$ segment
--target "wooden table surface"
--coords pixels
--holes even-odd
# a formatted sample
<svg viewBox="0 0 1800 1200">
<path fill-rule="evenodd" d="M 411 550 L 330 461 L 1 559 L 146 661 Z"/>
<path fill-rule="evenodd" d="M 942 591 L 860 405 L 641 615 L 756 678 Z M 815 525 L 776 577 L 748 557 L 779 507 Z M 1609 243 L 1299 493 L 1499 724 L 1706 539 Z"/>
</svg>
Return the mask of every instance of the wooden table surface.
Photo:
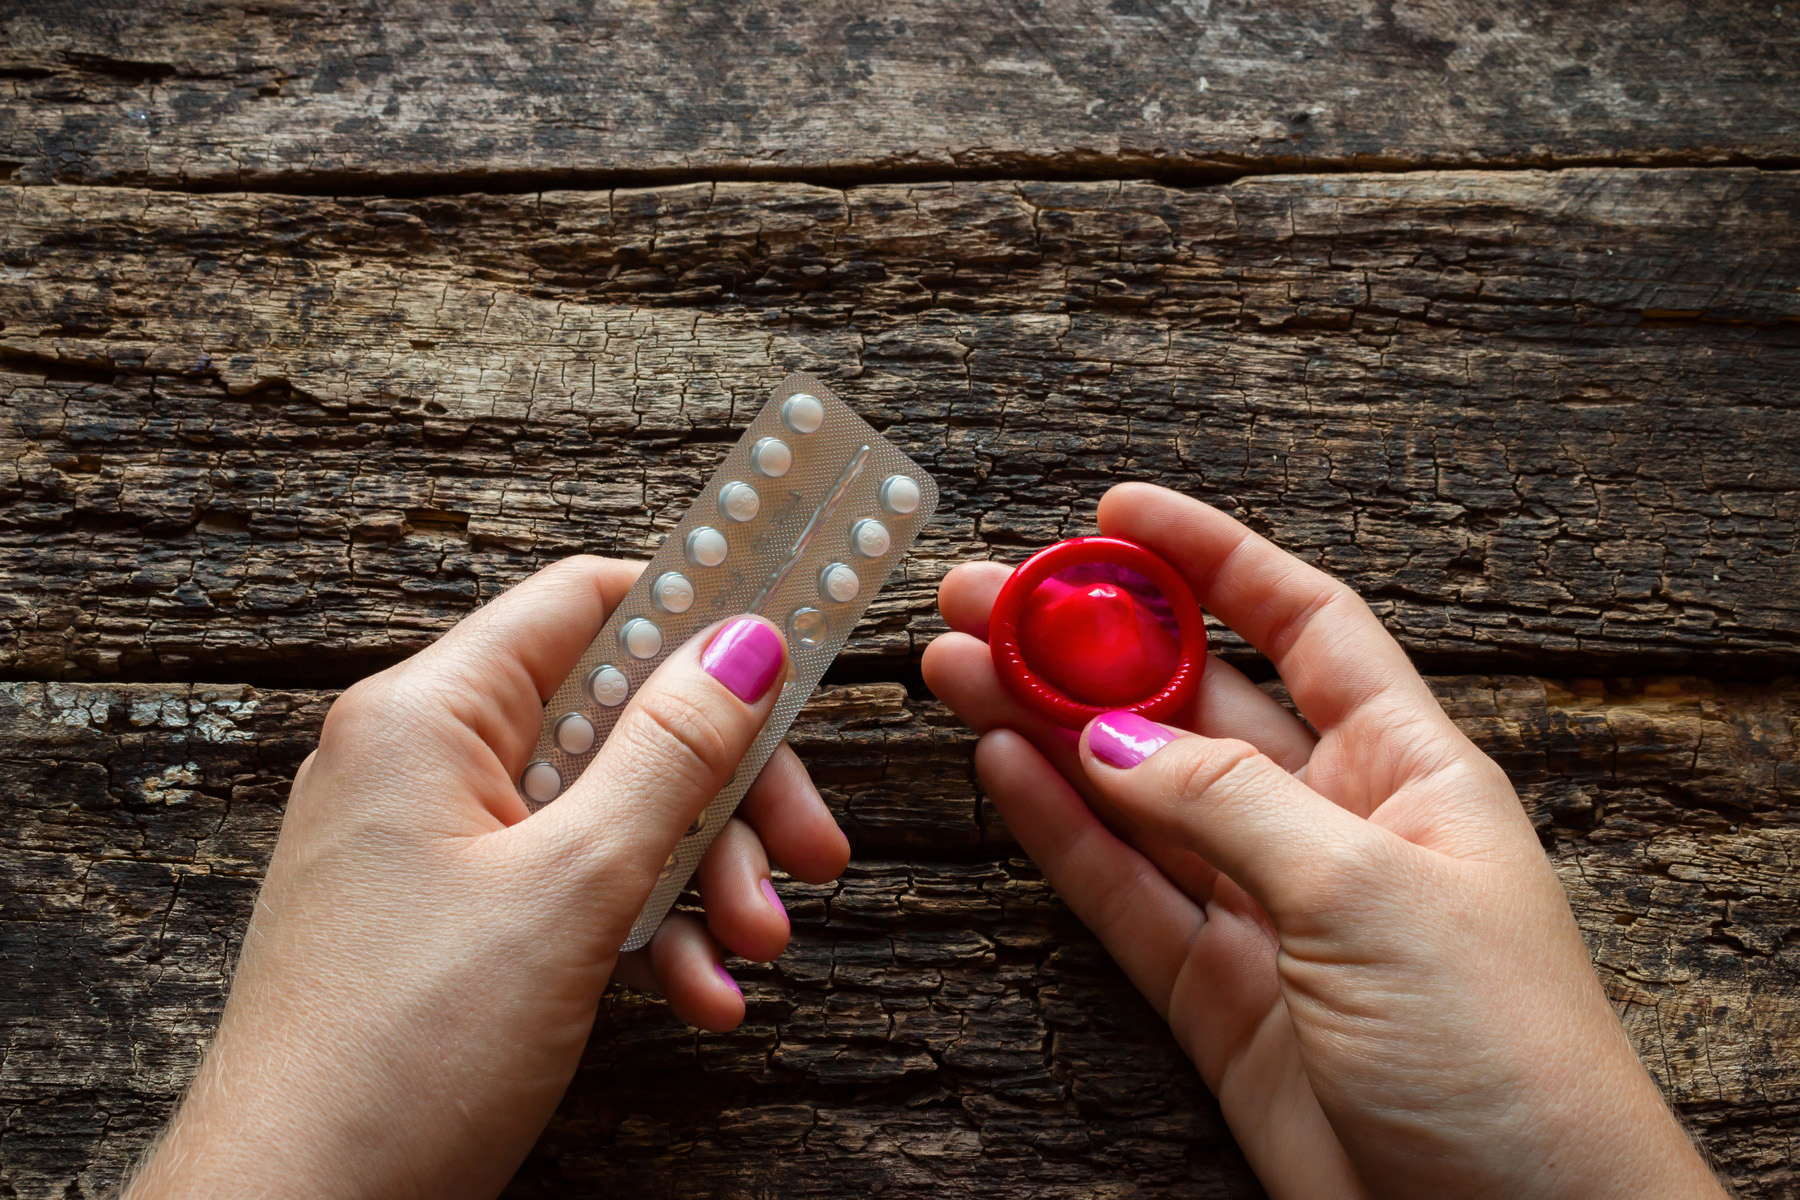
<svg viewBox="0 0 1800 1200">
<path fill-rule="evenodd" d="M 971 740 L 919 681 L 935 582 L 953 562 L 1023 554 L 1091 524 L 1094 501 L 1116 479 L 1156 480 L 1222 505 L 1367 594 L 1464 727 L 1511 771 L 1571 897 L 1605 987 L 1658 1081 L 1744 1196 L 1800 1196 L 1800 7 L 1566 0 L 1495 6 L 1343 0 L 690 5 L 593 0 L 472 5 L 281 0 L 259 6 L 0 3 L 0 542 L 0 1196 L 99 1196 L 164 1121 L 208 1039 L 290 780 L 337 688 L 413 651 L 535 567 L 579 549 L 646 557 L 774 382 L 792 368 L 820 371 L 943 484 L 944 507 L 792 735 L 857 848 L 840 885 L 784 885 L 797 936 L 779 963 L 745 969 L 749 1020 L 731 1036 L 696 1035 L 645 996 L 609 996 L 581 1074 L 509 1195 L 1238 1197 L 1259 1194 L 1214 1105 L 1159 1023 L 1031 868 L 972 782 Z M 1227 634 L 1223 654 L 1267 679 L 1267 666 Z"/>
</svg>

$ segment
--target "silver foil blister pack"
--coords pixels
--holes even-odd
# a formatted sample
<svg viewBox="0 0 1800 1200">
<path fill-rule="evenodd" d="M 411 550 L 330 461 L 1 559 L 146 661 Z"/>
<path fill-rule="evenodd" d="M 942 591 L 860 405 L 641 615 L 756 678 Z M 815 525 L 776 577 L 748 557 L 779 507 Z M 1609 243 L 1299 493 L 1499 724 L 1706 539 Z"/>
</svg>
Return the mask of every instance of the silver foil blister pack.
<svg viewBox="0 0 1800 1200">
<path fill-rule="evenodd" d="M 930 475 L 877 433 L 817 378 L 800 372 L 783 380 L 608 620 L 577 666 L 548 701 L 538 745 L 518 784 L 532 811 L 554 801 L 592 761 L 634 693 L 668 654 L 720 618 L 748 612 L 764 616 L 787 636 L 791 669 L 771 716 L 733 776 L 670 853 L 623 949 L 636 949 L 648 941 L 879 590 L 936 509 L 938 489 Z"/>
</svg>

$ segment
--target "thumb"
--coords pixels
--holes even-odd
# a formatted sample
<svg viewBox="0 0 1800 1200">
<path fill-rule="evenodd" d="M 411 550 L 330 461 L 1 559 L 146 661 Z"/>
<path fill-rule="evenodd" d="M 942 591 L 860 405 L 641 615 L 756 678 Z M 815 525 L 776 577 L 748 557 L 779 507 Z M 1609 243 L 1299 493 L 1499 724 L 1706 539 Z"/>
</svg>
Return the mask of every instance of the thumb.
<svg viewBox="0 0 1800 1200">
<path fill-rule="evenodd" d="M 608 939 L 622 944 L 677 840 L 732 777 L 772 712 L 787 673 L 786 641 L 772 625 L 758 617 L 740 616 L 700 633 L 669 656 L 636 692 L 584 773 L 555 801 L 518 827 L 558 861 L 574 865 L 573 884 L 592 902 L 597 898 Z"/>
<path fill-rule="evenodd" d="M 1081 745 L 1082 762 L 1095 788 L 1156 835 L 1199 854 L 1251 894 L 1281 929 L 1289 918 L 1330 906 L 1347 868 L 1388 857 L 1381 853 L 1391 835 L 1315 792 L 1245 741 L 1204 737 L 1158 724 L 1134 713 L 1118 711 L 1097 716 L 1086 728 Z"/>
</svg>

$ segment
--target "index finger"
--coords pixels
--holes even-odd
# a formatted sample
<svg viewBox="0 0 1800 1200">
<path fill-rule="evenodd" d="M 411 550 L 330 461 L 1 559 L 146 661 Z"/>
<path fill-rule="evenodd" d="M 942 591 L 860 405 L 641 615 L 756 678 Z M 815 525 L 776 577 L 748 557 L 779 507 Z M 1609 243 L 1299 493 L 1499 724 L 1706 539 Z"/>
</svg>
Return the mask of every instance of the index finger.
<svg viewBox="0 0 1800 1200">
<path fill-rule="evenodd" d="M 1441 710 L 1403 650 L 1357 594 L 1336 579 L 1304 563 L 1212 506 L 1163 488 L 1129 482 L 1111 488 L 1098 506 L 1101 532 L 1140 543 L 1180 569 L 1202 604 L 1271 660 L 1300 710 L 1321 734 L 1371 704 L 1402 717 L 1441 716 Z"/>
<path fill-rule="evenodd" d="M 643 569 L 643 564 L 579 555 L 544 568 L 469 615 L 407 664 L 414 669 L 432 668 L 455 712 L 494 752 L 511 775 L 522 768 L 540 733 L 543 702 L 559 687 Z"/>
</svg>

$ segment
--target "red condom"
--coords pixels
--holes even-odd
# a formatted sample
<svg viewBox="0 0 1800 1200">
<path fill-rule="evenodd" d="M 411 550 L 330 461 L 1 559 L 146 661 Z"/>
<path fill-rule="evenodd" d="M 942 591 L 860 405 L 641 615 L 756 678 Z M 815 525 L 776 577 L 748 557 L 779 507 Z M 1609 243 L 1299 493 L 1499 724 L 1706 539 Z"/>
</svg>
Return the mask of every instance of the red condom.
<svg viewBox="0 0 1800 1200">
<path fill-rule="evenodd" d="M 1155 719 L 1173 719 L 1192 703 L 1205 665 L 1207 642 L 1200 610 L 1187 583 L 1168 563 L 1135 543 L 1111 537 L 1083 537 L 1056 543 L 1021 564 L 1003 587 L 990 617 L 989 640 L 995 666 L 1007 691 L 1030 711 L 1058 725 L 1077 730 L 1102 712 L 1124 709 Z"/>
</svg>

